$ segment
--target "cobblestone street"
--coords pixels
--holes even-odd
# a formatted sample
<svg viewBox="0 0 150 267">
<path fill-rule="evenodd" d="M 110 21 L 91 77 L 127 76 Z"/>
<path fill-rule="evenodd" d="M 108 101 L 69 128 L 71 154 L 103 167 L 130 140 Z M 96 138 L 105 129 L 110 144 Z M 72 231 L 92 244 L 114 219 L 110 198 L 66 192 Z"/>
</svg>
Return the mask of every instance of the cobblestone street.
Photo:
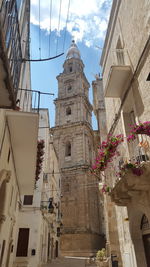
<svg viewBox="0 0 150 267">
<path fill-rule="evenodd" d="M 55 260 L 51 263 L 44 265 L 41 266 L 43 267 L 96 267 L 96 264 L 92 263 L 94 264 L 88 264 L 86 259 L 76 258 L 59 258 L 61 259 L 57 259 Z"/>
</svg>

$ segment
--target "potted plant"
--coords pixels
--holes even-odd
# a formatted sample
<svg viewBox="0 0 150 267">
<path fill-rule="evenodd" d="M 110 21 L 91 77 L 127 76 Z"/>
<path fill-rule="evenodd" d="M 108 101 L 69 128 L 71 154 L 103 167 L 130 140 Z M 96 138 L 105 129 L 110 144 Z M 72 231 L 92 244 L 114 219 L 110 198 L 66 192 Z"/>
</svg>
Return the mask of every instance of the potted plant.
<svg viewBox="0 0 150 267">
<path fill-rule="evenodd" d="M 107 267 L 108 265 L 106 254 L 106 249 L 104 248 L 100 249 L 102 250 L 97 251 L 96 258 L 96 262 L 98 267 Z"/>
</svg>

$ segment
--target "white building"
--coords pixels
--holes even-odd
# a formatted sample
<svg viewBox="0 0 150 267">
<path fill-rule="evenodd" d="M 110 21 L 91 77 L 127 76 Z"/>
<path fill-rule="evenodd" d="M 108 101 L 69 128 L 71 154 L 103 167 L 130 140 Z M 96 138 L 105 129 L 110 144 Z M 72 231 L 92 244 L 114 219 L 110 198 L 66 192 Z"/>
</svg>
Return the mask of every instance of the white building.
<svg viewBox="0 0 150 267">
<path fill-rule="evenodd" d="M 17 1 L 4 1 L 0 1 L 0 266 L 12 266 L 13 262 L 13 253 L 15 249 L 15 244 L 17 221 L 18 211 L 20 207 L 21 199 L 21 195 L 32 194 L 34 187 L 34 178 L 36 162 L 37 139 L 38 133 L 38 114 L 31 111 L 31 94 L 28 94 L 28 99 L 24 93 L 17 99 L 17 93 L 19 96 L 19 88 L 23 88 L 27 87 L 30 91 L 30 65 L 27 61 L 23 63 L 22 59 L 26 57 L 29 52 L 29 17 L 30 19 L 29 7 L 30 1 L 20 1 L 20 6 Z M 19 102 L 20 104 L 20 108 L 16 107 Z M 29 108 L 24 109 L 25 105 Z"/>
<path fill-rule="evenodd" d="M 61 222 L 60 197 L 60 189 L 61 183 L 56 154 L 54 150 L 53 145 L 52 137 L 49 133 L 49 118 L 47 109 L 40 109 L 40 114 L 39 133 L 38 137 L 40 150 L 38 148 L 38 154 L 41 153 L 41 157 L 43 157 L 43 161 L 41 171 L 38 178 L 36 174 L 35 186 L 34 191 L 32 195 L 21 195 L 22 203 L 19 212 L 19 216 L 17 228 L 16 249 L 15 254 L 16 256 L 14 262 L 15 262 L 14 266 L 18 267 L 22 266 L 35 267 L 40 266 L 45 263 L 59 256 L 59 242 Z M 37 160 L 37 166 L 39 164 Z"/>
</svg>

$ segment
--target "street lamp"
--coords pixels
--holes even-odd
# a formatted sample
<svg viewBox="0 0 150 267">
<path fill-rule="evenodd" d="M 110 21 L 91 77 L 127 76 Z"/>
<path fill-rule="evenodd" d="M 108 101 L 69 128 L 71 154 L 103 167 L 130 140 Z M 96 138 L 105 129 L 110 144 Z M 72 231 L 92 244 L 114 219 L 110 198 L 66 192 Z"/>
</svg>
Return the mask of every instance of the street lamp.
<svg viewBox="0 0 150 267">
<path fill-rule="evenodd" d="M 48 207 L 48 211 L 49 213 L 53 213 L 54 211 L 54 207 L 52 201 L 53 203 L 53 198 L 49 198 L 49 199 L 48 203 L 49 201 Z"/>
</svg>

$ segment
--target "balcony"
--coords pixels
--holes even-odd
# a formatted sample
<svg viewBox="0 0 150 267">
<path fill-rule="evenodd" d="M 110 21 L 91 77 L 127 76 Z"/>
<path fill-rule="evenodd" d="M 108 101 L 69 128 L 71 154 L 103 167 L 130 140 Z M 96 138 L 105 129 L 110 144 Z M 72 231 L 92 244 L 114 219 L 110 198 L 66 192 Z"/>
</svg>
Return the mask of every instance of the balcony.
<svg viewBox="0 0 150 267">
<path fill-rule="evenodd" d="M 55 216 L 55 207 L 53 203 L 53 198 L 49 198 L 49 200 L 45 201 L 41 201 L 41 210 L 43 213 L 51 215 L 52 218 L 54 214 Z"/>
<path fill-rule="evenodd" d="M 124 176 L 117 181 L 110 194 L 111 198 L 112 201 L 115 202 L 116 205 L 121 206 L 127 206 L 136 195 L 140 193 L 149 191 L 150 189 L 150 178 L 149 180 L 150 174 L 150 161 L 144 162 L 145 161 L 141 162 L 141 166 L 143 171 L 142 175 L 138 176 L 134 174 L 133 173 L 131 169 L 128 169 Z"/>
<path fill-rule="evenodd" d="M 104 90 L 105 97 L 117 98 L 121 98 L 127 87 L 132 77 L 132 71 L 131 66 L 126 64 L 127 60 L 128 62 L 128 57 L 127 52 L 122 49 L 116 49 L 116 51 L 110 53 L 110 59 L 111 61 L 110 68 L 106 82 L 105 91 Z"/>
<path fill-rule="evenodd" d="M 16 104 L 16 98 L 18 90 L 20 77 L 21 67 L 22 62 L 21 41 L 19 28 L 18 17 L 17 5 L 17 1 L 11 1 L 3 0 L 2 5 L 0 11 L 0 71 L 0 83 L 1 87 L 0 94 L 0 108 L 15 108 Z"/>
<path fill-rule="evenodd" d="M 38 113 L 26 112 L 16 111 L 10 110 L 6 110 L 6 117 L 10 134 L 11 139 L 11 143 L 13 152 L 13 156 L 15 164 L 16 172 L 18 181 L 20 192 L 23 195 L 32 195 L 33 193 L 35 181 L 36 158 L 37 152 L 37 145 L 39 116 Z"/>
</svg>

